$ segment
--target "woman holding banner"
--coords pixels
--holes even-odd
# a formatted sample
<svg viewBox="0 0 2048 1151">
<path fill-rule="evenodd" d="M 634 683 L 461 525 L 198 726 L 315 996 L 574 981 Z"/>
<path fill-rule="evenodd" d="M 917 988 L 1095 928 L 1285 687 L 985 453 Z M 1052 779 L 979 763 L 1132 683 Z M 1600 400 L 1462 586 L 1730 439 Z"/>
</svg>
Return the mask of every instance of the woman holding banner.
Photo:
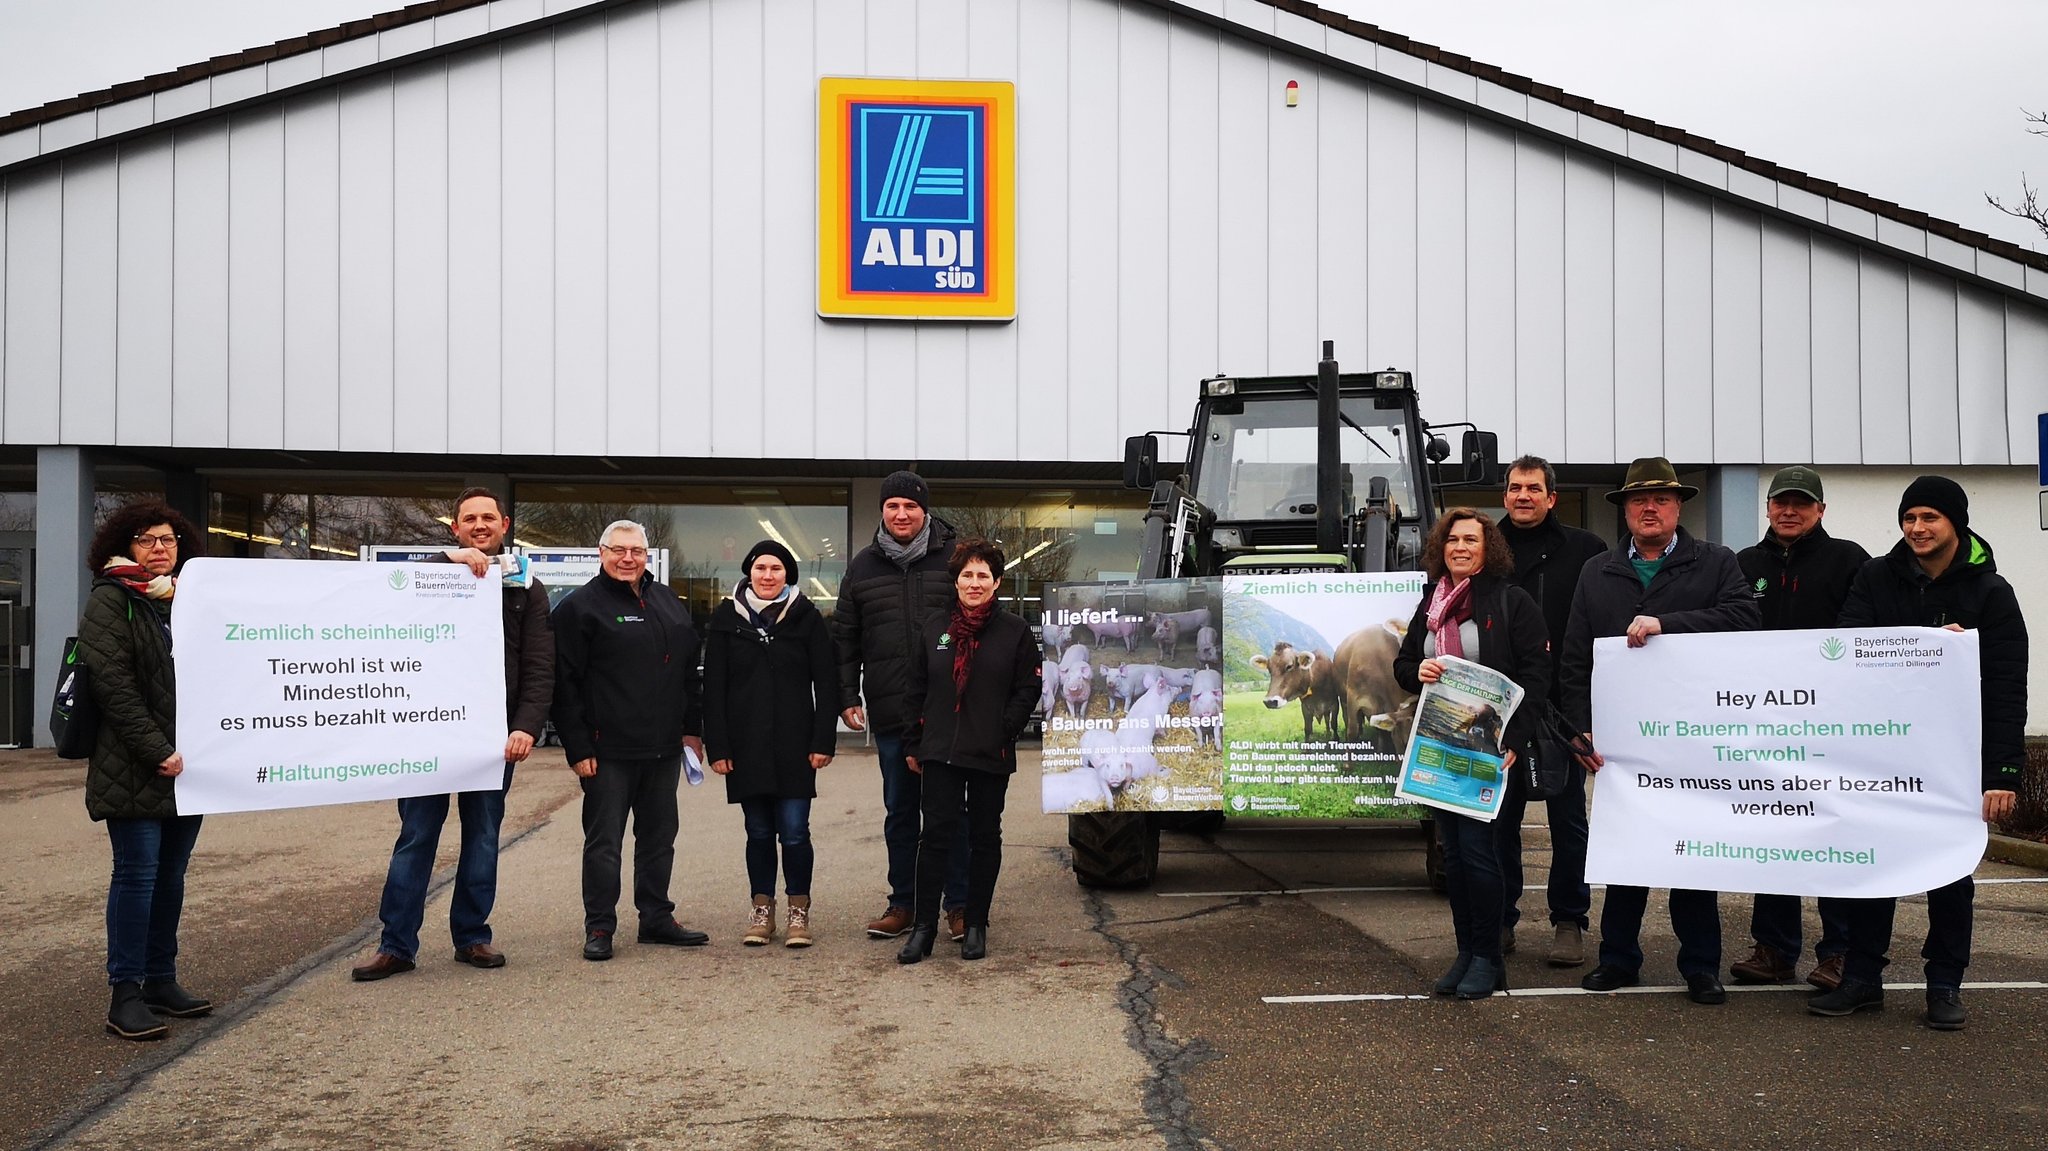
<svg viewBox="0 0 2048 1151">
<path fill-rule="evenodd" d="M 752 895 L 752 918 L 742 942 L 763 947 L 774 939 L 777 841 L 789 904 L 785 947 L 809 947 L 813 850 L 809 834 L 810 806 L 816 795 L 816 772 L 832 762 L 840 704 L 836 657 L 825 619 L 808 599 L 795 591 L 799 564 L 788 549 L 769 539 L 754 545 L 741 567 L 745 574 L 729 599 L 717 605 L 706 627 L 704 740 L 713 771 L 725 777 L 728 802 L 742 806 L 746 833 L 745 859 Z"/>
<path fill-rule="evenodd" d="M 1513 561 L 1506 539 L 1492 519 L 1470 507 L 1446 511 L 1432 528 L 1422 555 L 1429 580 L 1393 666 L 1400 687 L 1413 693 L 1441 678 L 1440 656 L 1473 661 L 1510 677 L 1523 689 L 1525 701 L 1542 701 L 1548 692 L 1551 672 L 1547 626 L 1539 606 L 1527 592 L 1507 581 Z M 1476 1000 L 1508 988 L 1500 937 L 1505 885 L 1491 822 L 1440 809 L 1434 812 L 1457 943 L 1455 963 L 1435 983 L 1436 994 Z M 1533 708 L 1524 706 L 1512 713 L 1503 732 L 1504 768 L 1510 769 L 1534 732 Z"/>
<path fill-rule="evenodd" d="M 171 647 L 170 617 L 180 559 L 198 547 L 202 538 L 184 517 L 159 501 L 149 501 L 121 507 L 100 527 L 90 545 L 87 563 L 95 578 L 78 627 L 78 652 L 100 717 L 84 790 L 90 819 L 106 822 L 113 854 L 107 913 L 107 971 L 112 994 L 105 1030 L 130 1041 L 162 1039 L 168 1030 L 158 1016 L 193 1017 L 208 1014 L 212 1003 L 187 992 L 176 980 L 175 961 L 186 870 L 202 817 L 178 815 L 174 782 L 185 766 L 174 745 L 176 702 Z"/>
</svg>

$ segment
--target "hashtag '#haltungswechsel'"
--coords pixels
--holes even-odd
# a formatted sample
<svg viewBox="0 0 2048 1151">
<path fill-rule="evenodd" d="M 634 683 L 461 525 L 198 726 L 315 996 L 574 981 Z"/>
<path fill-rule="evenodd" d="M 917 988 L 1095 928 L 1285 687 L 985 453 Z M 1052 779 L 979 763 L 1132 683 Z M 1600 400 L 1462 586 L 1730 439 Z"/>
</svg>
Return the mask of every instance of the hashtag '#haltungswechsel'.
<svg viewBox="0 0 2048 1151">
<path fill-rule="evenodd" d="M 1684 855 L 1687 848 L 1687 841 L 1681 839 L 1676 842 L 1674 849 L 1674 855 Z"/>
<path fill-rule="evenodd" d="M 265 782 L 267 778 L 269 770 L 267 766 L 257 768 L 256 775 L 256 782 L 260 784 Z"/>
</svg>

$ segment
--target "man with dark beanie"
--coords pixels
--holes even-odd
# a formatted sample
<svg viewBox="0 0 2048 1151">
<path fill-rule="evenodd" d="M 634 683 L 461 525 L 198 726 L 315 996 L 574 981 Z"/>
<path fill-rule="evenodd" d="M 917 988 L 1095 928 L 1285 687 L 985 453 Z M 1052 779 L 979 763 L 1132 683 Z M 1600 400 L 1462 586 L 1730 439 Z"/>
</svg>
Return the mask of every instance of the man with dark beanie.
<svg viewBox="0 0 2048 1151">
<path fill-rule="evenodd" d="M 1856 574 L 1871 557 L 1860 544 L 1830 536 L 1822 522 L 1826 507 L 1821 476 L 1810 466 L 1789 466 L 1775 473 L 1766 492 L 1768 529 L 1761 541 L 1737 554 L 1766 631 L 1834 628 Z M 1785 983 L 1794 978 L 1803 943 L 1799 896 L 1760 893 L 1753 898 L 1751 930 L 1755 945 L 1750 956 L 1731 965 L 1730 973 L 1737 983 Z M 1824 897 L 1818 900 L 1822 932 L 1815 949 L 1817 964 L 1806 981 L 1826 992 L 1839 986 L 1847 948 L 1847 905 L 1841 900 Z"/>
<path fill-rule="evenodd" d="M 2027 638 L 2025 624 L 2012 586 L 1997 573 L 1990 545 L 1969 529 L 1968 496 L 1954 480 L 1930 474 L 1910 483 L 1898 505 L 1902 539 L 1886 556 L 1869 561 L 1858 572 L 1838 622 L 1843 628 L 1914 626 L 1978 631 L 1981 692 L 1983 819 L 1994 823 L 2011 815 L 2023 767 L 2027 688 Z M 1928 933 L 1922 951 L 1927 989 L 1924 1025 L 1937 1030 L 1960 1030 L 1967 1021 L 1959 990 L 1970 956 L 1975 881 L 1967 875 L 1927 894 Z M 1882 969 L 1887 965 L 1896 899 L 1850 900 L 1850 945 L 1840 986 L 1808 1001 L 1810 1013 L 1839 1017 L 1883 1005 Z"/>
<path fill-rule="evenodd" d="M 1531 455 L 1514 460 L 1508 467 L 1503 499 L 1507 517 L 1500 525 L 1513 557 L 1512 582 L 1530 594 L 1541 607 L 1551 646 L 1551 702 L 1558 703 L 1564 635 L 1580 574 L 1588 561 L 1607 552 L 1607 543 L 1595 533 L 1563 524 L 1556 514 L 1556 472 L 1548 460 Z M 1552 848 L 1547 895 L 1553 941 L 1545 959 L 1553 966 L 1574 967 L 1584 963 L 1583 935 L 1589 923 L 1591 892 L 1583 877 L 1589 832 L 1584 769 L 1573 763 L 1564 793 L 1544 801 Z M 1505 882 L 1502 953 L 1512 953 L 1523 883 L 1521 826 L 1528 801 L 1521 773 L 1509 773 L 1509 788 L 1495 824 L 1497 853 Z"/>
<path fill-rule="evenodd" d="M 881 520 L 874 541 L 851 558 L 836 599 L 832 628 L 838 659 L 844 722 L 854 730 L 873 730 L 882 775 L 889 895 L 884 913 L 865 927 L 870 938 L 895 938 L 911 925 L 921 816 L 921 778 L 909 769 L 901 733 L 910 725 L 916 704 L 909 699 L 912 653 L 925 618 L 933 612 L 949 612 L 956 597 L 948 566 L 957 536 L 952 527 L 929 513 L 930 491 L 917 473 L 901 469 L 881 481 Z M 949 934 L 955 941 L 964 935 L 968 853 L 963 820 L 960 840 L 950 854 L 943 895 Z"/>
</svg>

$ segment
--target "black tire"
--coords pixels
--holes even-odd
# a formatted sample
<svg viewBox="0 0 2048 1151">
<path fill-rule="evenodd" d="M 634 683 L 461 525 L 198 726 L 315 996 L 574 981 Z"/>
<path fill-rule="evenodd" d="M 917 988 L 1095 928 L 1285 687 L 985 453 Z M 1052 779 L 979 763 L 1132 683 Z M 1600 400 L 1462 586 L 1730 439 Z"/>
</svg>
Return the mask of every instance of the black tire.
<svg viewBox="0 0 2048 1151">
<path fill-rule="evenodd" d="M 1156 878 L 1160 838 L 1157 820 L 1143 813 L 1093 813 L 1069 815 L 1069 840 L 1076 879 L 1081 886 L 1095 888 L 1132 888 L 1149 886 Z"/>
</svg>

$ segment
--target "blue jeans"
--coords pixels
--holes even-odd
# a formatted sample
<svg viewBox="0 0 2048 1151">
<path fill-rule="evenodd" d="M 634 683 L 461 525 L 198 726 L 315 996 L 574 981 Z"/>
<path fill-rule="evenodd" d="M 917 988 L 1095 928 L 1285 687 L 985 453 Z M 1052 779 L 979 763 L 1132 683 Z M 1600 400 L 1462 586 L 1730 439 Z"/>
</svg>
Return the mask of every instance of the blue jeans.
<svg viewBox="0 0 2048 1151">
<path fill-rule="evenodd" d="M 106 819 L 112 851 L 112 870 L 106 912 L 108 946 L 107 967 L 109 984 L 174 980 L 186 870 L 203 821 L 199 815 L 157 819 Z"/>
<path fill-rule="evenodd" d="M 1504 903 L 1504 880 L 1497 852 L 1496 831 L 1493 824 L 1438 809 L 1434 814 L 1439 842 L 1442 848 L 1444 873 L 1459 953 L 1500 962 L 1502 911 Z"/>
<path fill-rule="evenodd" d="M 1588 915 L 1591 905 L 1591 890 L 1584 877 L 1589 831 L 1584 769 L 1575 763 L 1570 767 L 1567 788 L 1561 795 L 1544 801 L 1552 848 L 1547 890 L 1550 923 L 1557 925 L 1573 923 L 1584 929 L 1589 925 Z M 1521 836 L 1521 827 L 1529 800 L 1519 772 L 1510 772 L 1511 783 L 1499 817 L 1495 821 L 1498 853 L 1505 884 L 1502 926 L 1513 927 L 1520 919 L 1518 904 L 1524 889 Z"/>
<path fill-rule="evenodd" d="M 401 824 L 380 903 L 379 915 L 383 928 L 378 950 L 409 961 L 416 957 L 428 886 L 432 877 L 440 834 L 449 810 L 448 794 L 402 798 L 396 802 Z M 501 790 L 462 792 L 455 797 L 460 823 L 460 849 L 450 908 L 450 932 L 455 949 L 492 941 L 488 920 L 495 903 L 500 828 L 514 768 L 508 762 Z"/>
<path fill-rule="evenodd" d="M 921 776 L 909 770 L 901 737 L 876 736 L 876 744 L 881 767 L 885 811 L 884 836 L 888 859 L 889 907 L 912 908 L 914 904 L 919 836 L 921 824 Z M 965 907 L 968 897 L 969 844 L 966 819 L 961 819 L 953 847 L 948 851 L 943 895 L 944 905 L 947 910 Z"/>
<path fill-rule="evenodd" d="M 1769 947 L 1788 960 L 1798 960 L 1803 946 L 1803 929 L 1799 896 L 1759 893 L 1754 898 L 1751 926 L 1752 937 L 1759 943 Z M 1820 960 L 1845 955 L 1849 948 L 1849 911 L 1846 900 L 1821 896 L 1817 901 L 1822 930 L 1820 938 L 1815 947 L 1815 957 Z"/>
<path fill-rule="evenodd" d="M 1717 892 L 1686 889 L 1669 890 L 1669 913 L 1679 944 L 1676 965 L 1681 975 L 1707 974 L 1718 977 L 1721 955 L 1721 929 Z M 1606 890 L 1600 929 L 1599 963 L 1638 973 L 1644 959 L 1640 944 L 1640 930 L 1648 899 L 1648 888 L 1610 884 Z"/>
<path fill-rule="evenodd" d="M 815 852 L 809 834 L 810 799 L 760 797 L 740 800 L 746 831 L 745 857 L 751 894 L 773 896 L 777 868 L 777 841 L 781 843 L 781 860 L 788 896 L 809 896 Z"/>
</svg>

